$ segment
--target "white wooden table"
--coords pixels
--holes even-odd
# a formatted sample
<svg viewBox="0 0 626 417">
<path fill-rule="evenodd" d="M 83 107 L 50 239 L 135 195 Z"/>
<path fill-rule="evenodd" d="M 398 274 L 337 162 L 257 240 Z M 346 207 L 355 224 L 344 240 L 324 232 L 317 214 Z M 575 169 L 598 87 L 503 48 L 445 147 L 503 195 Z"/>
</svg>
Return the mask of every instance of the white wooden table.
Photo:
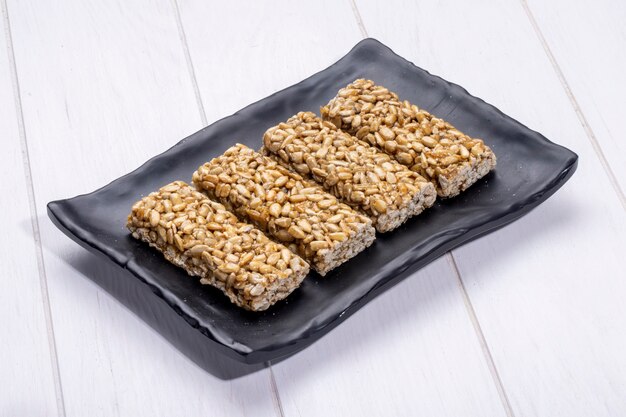
<svg viewBox="0 0 626 417">
<path fill-rule="evenodd" d="M 70 1 L 0 0 L 2 15 L 0 35 L 0 205 L 5 222 L 0 238 L 0 329 L 0 416 L 379 416 L 626 416 L 626 165 L 625 110 L 626 84 L 626 2 L 619 0 L 386 1 L 212 2 L 197 0 Z M 94 273 L 115 274 L 115 270 L 67 239 L 46 217 L 46 202 L 93 190 L 126 173 L 198 129 L 330 65 L 366 35 L 378 39 L 417 65 L 460 85 L 525 124 L 580 154 L 579 171 L 549 200 L 516 223 L 453 251 L 385 293 L 310 348 L 268 369 L 230 381 L 219 380 L 198 367 L 87 277 Z"/>
</svg>

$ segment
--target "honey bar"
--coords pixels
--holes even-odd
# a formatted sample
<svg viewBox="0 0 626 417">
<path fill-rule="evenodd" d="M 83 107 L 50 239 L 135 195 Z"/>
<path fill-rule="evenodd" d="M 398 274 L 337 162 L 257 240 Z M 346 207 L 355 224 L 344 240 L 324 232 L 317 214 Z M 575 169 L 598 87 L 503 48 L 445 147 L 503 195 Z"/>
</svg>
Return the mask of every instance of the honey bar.
<svg viewBox="0 0 626 417">
<path fill-rule="evenodd" d="M 435 185 L 438 195 L 442 197 L 453 197 L 468 188 L 496 166 L 496 156 L 488 146 L 480 139 L 472 138 L 461 132 L 449 123 L 406 101 L 401 101 L 396 94 L 370 80 L 358 79 L 338 92 L 337 96 L 321 109 L 322 117 L 342 129 L 391 155 L 399 162 L 428 179 Z"/>
<path fill-rule="evenodd" d="M 200 277 L 201 283 L 211 285 L 223 291 L 234 304 L 252 311 L 261 311 L 287 296 L 298 287 L 309 271 L 309 265 L 301 258 L 294 254 L 283 245 L 272 241 L 253 225 L 241 222 L 221 204 L 214 202 L 184 182 L 176 181 L 145 197 L 133 205 L 127 225 L 133 236 L 147 243 L 161 252 L 168 261 L 184 269 L 189 275 Z"/>
<path fill-rule="evenodd" d="M 224 154 L 201 166 L 193 175 L 194 184 L 214 199 L 222 203 L 241 218 L 251 222 L 304 258 L 321 276 L 359 253 L 373 242 L 375 233 L 371 220 L 341 202 L 314 183 L 287 169 L 271 159 L 241 144 L 237 144 L 227 150 Z"/>
<path fill-rule="evenodd" d="M 264 151 L 276 158 L 280 163 L 290 167 L 303 176 L 311 178 L 320 184 L 329 192 L 350 206 L 363 212 L 372 220 L 374 225 L 379 232 L 386 232 L 395 229 L 410 217 L 418 214 L 435 202 L 436 194 L 434 186 L 420 175 L 392 159 L 389 155 L 338 129 L 331 122 L 323 121 L 312 112 L 300 112 L 285 122 L 268 129 L 264 136 Z"/>
</svg>

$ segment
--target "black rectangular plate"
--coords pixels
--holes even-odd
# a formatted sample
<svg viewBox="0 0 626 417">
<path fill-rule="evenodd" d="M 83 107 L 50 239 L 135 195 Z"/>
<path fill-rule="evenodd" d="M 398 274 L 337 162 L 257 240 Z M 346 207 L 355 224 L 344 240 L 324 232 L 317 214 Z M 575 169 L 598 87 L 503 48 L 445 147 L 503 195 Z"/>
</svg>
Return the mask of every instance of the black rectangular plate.
<svg viewBox="0 0 626 417">
<path fill-rule="evenodd" d="M 577 166 L 577 154 L 553 143 L 458 86 L 432 75 L 400 57 L 376 40 L 366 38 L 337 63 L 305 80 L 258 102 L 197 132 L 129 174 L 92 193 L 47 204 L 49 216 L 61 230 L 90 251 L 104 255 L 140 280 L 146 293 L 132 298 L 131 303 L 152 303 L 164 300 L 171 308 L 160 309 L 158 321 L 173 326 L 190 325 L 202 336 L 176 341 L 186 351 L 215 350 L 247 364 L 257 364 L 287 356 L 313 343 L 375 297 L 414 271 L 461 244 L 503 226 L 520 217 L 545 200 L 569 179 Z M 454 125 L 471 136 L 483 138 L 498 156 L 498 168 L 458 197 L 442 201 L 393 232 L 380 235 L 371 247 L 324 278 L 311 274 L 293 294 L 264 313 L 250 313 L 234 306 L 217 290 L 203 285 L 166 261 L 161 254 L 130 237 L 124 223 L 132 205 L 139 198 L 174 180 L 190 181 L 191 174 L 201 164 L 220 154 L 237 141 L 258 150 L 265 130 L 301 110 L 317 112 L 343 86 L 360 77 L 372 79 Z"/>
</svg>

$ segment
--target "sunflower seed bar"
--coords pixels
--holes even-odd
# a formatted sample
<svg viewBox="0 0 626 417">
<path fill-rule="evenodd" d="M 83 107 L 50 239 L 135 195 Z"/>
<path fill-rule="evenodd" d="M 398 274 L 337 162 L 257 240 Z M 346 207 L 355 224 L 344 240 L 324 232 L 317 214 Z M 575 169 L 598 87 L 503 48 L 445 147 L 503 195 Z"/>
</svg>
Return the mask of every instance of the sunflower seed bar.
<svg viewBox="0 0 626 417">
<path fill-rule="evenodd" d="M 357 137 L 383 150 L 394 157 L 398 161 L 432 181 L 440 197 L 453 197 L 466 189 L 496 166 L 496 156 L 482 140 L 469 137 L 455 128 L 449 123 L 406 101 L 400 101 L 396 94 L 370 80 L 358 79 L 343 89 L 325 106 L 321 108 L 322 117 Z"/>
<path fill-rule="evenodd" d="M 193 181 L 197 187 L 207 192 L 210 197 L 222 202 L 225 206 L 242 218 L 250 221 L 303 257 L 321 276 L 357 254 L 370 245 L 376 236 L 370 220 L 324 191 L 318 185 L 283 167 L 273 160 L 243 145 L 237 144 L 218 157 L 200 167 L 193 175 Z"/>
<path fill-rule="evenodd" d="M 388 155 L 338 129 L 331 122 L 323 121 L 312 112 L 300 112 L 287 121 L 271 128 L 264 134 L 264 150 L 272 155 L 282 164 L 292 168 L 305 177 L 313 178 L 332 194 L 354 208 L 360 210 L 370 217 L 378 232 L 387 232 L 399 226 L 410 217 L 418 214 L 434 203 L 436 195 L 435 187 L 420 175 L 397 162 Z"/>
<path fill-rule="evenodd" d="M 185 183 L 178 181 L 165 186 L 134 204 L 127 225 L 133 236 L 147 243 L 162 252 L 167 260 L 183 269 L 190 275 L 200 277 L 203 284 L 209 284 L 222 290 L 234 304 L 252 311 L 261 311 L 287 296 L 298 287 L 309 271 L 309 264 L 280 244 L 272 241 L 254 226 L 241 222 L 221 204 L 212 201 Z"/>
</svg>

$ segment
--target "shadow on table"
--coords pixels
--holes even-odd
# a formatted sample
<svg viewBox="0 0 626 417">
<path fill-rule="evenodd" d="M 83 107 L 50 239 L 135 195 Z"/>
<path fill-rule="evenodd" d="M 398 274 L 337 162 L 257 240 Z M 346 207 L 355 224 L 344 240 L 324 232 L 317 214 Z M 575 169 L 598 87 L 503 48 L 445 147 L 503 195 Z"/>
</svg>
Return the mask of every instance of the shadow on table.
<svg viewBox="0 0 626 417">
<path fill-rule="evenodd" d="M 56 247 L 43 238 L 42 245 L 62 262 L 67 264 L 83 276 L 87 277 L 146 323 L 187 358 L 213 376 L 223 380 L 230 380 L 247 375 L 268 367 L 270 363 L 248 364 L 240 362 L 221 352 L 221 346 L 206 336 L 188 322 L 160 297 L 154 296 L 149 286 L 140 280 L 127 270 L 123 269 L 104 258 L 85 250 L 78 250 L 75 256 L 67 257 L 60 254 Z M 31 220 L 21 223 L 23 231 L 32 234 Z M 38 216 L 39 225 L 46 225 L 50 223 L 50 218 Z M 290 356 L 271 362 L 276 364 Z M 57 230 L 56 226 L 49 226 Z"/>
<path fill-rule="evenodd" d="M 69 262 L 72 267 L 85 276 L 89 278 L 152 327 L 182 353 L 203 369 L 220 379 L 227 380 L 243 376 L 265 368 L 267 364 L 260 364 L 250 365 L 242 363 L 218 351 L 217 344 L 188 323 L 169 306 L 162 298 L 153 296 L 147 286 L 139 280 L 130 272 L 113 265 L 97 256 L 85 251 L 81 256 L 74 257 Z"/>
</svg>

